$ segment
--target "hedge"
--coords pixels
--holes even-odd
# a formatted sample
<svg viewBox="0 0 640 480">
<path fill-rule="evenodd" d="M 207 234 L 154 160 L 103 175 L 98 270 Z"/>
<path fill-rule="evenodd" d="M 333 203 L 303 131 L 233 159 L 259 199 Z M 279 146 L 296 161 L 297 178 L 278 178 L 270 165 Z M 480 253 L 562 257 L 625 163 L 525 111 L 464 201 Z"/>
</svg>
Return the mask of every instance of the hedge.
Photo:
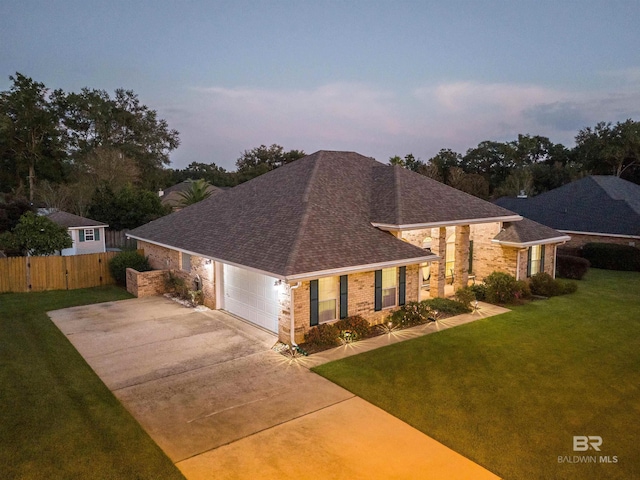
<svg viewBox="0 0 640 480">
<path fill-rule="evenodd" d="M 558 277 L 570 279 L 581 280 L 588 270 L 591 264 L 586 258 L 570 255 L 562 255 L 558 254 L 556 258 L 556 274 Z"/>
<path fill-rule="evenodd" d="M 582 256 L 590 262 L 592 267 L 612 270 L 633 271 L 640 271 L 640 249 L 631 246 L 606 243 L 587 243 L 582 250 Z"/>
</svg>

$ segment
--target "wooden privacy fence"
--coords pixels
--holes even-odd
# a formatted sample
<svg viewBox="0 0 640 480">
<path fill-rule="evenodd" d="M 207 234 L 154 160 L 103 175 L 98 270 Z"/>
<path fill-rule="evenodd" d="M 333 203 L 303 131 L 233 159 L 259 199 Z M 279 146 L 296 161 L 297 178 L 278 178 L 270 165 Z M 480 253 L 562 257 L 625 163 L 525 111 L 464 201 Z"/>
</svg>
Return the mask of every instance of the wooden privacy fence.
<svg viewBox="0 0 640 480">
<path fill-rule="evenodd" d="M 130 239 L 126 237 L 127 230 L 118 231 L 106 229 L 104 233 L 105 233 L 105 244 L 107 248 L 119 248 L 124 249 L 135 248 L 137 243 L 136 239 Z"/>
<path fill-rule="evenodd" d="M 116 283 L 109 272 L 109 261 L 117 252 L 100 253 L 69 256 L 21 257 L 0 258 L 0 293 L 9 292 L 21 292 L 70 289 L 86 288 Z"/>
</svg>

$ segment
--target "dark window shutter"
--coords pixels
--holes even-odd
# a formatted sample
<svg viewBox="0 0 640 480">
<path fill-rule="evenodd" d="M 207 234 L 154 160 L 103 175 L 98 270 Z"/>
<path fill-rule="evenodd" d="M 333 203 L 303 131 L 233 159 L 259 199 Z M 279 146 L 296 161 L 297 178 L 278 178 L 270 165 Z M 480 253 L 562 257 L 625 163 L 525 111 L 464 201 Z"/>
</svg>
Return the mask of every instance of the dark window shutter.
<svg viewBox="0 0 640 480">
<path fill-rule="evenodd" d="M 348 276 L 343 274 L 340 278 L 340 318 L 342 319 L 348 317 Z"/>
<path fill-rule="evenodd" d="M 374 311 L 378 311 L 382 310 L 382 270 L 375 270 L 375 289 Z"/>
<path fill-rule="evenodd" d="M 100 239 L 100 229 L 96 228 L 95 230 L 94 228 L 94 237 L 95 241 L 99 241 Z"/>
<path fill-rule="evenodd" d="M 318 280 L 311 280 L 310 283 L 310 326 L 314 326 L 318 325 L 319 321 L 319 306 L 318 301 L 319 297 Z"/>
<path fill-rule="evenodd" d="M 527 277 L 529 277 L 531 276 L 531 272 L 532 252 L 532 247 L 529 247 L 527 253 Z"/>
<path fill-rule="evenodd" d="M 399 267 L 399 297 L 398 301 L 399 305 L 405 305 L 406 301 L 406 266 Z"/>
<path fill-rule="evenodd" d="M 80 229 L 82 230 L 79 230 L 80 238 L 80 242 L 85 242 L 85 234 L 84 229 Z"/>
<path fill-rule="evenodd" d="M 541 245 L 540 247 L 541 251 L 540 258 L 540 272 L 544 272 L 545 254 L 545 245 Z"/>
<path fill-rule="evenodd" d="M 471 274 L 472 274 L 473 270 L 473 240 L 470 240 L 469 243 L 469 262 L 468 273 Z"/>
</svg>

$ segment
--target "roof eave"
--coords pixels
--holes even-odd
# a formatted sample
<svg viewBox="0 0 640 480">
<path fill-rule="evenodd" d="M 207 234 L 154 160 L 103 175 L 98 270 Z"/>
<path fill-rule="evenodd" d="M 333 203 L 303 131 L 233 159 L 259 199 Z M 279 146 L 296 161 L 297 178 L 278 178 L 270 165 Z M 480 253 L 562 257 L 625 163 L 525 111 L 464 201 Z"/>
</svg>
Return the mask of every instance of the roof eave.
<svg viewBox="0 0 640 480">
<path fill-rule="evenodd" d="M 636 235 L 624 234 L 615 234 L 611 233 L 595 232 L 575 231 L 560 229 L 556 229 L 560 232 L 569 234 L 582 235 L 606 236 L 610 237 L 621 238 L 625 238 L 640 239 L 640 236 Z"/>
<path fill-rule="evenodd" d="M 241 264 L 224 259 L 194 251 L 181 248 L 156 241 L 126 233 L 127 237 L 159 246 L 191 255 L 197 256 L 214 261 L 246 269 L 258 273 L 286 281 L 286 277 L 282 275 Z"/>
<path fill-rule="evenodd" d="M 407 224 L 397 225 L 374 222 L 370 223 L 375 227 L 384 230 L 394 231 L 401 230 L 412 230 L 450 226 L 477 224 L 500 222 L 508 222 L 519 221 L 523 219 L 523 217 L 519 215 L 512 215 L 508 216 L 466 219 L 460 220 L 452 220 L 437 222 L 431 222 L 416 224 Z"/>
<path fill-rule="evenodd" d="M 563 243 L 572 239 L 568 236 L 559 236 L 561 237 L 556 237 L 526 242 L 518 242 L 502 241 L 494 238 L 490 242 L 506 246 L 518 247 L 523 248 L 531 246 L 558 243 Z"/>
<path fill-rule="evenodd" d="M 440 260 L 441 257 L 434 254 L 418 257 L 408 258 L 384 262 L 331 269 L 324 270 L 291 275 L 282 275 L 233 262 L 228 260 L 184 249 L 127 233 L 127 237 L 185 253 L 191 255 L 199 256 L 214 261 L 231 265 L 272 277 L 288 282 L 294 282 L 352 273 L 356 273 L 375 270 L 384 268 L 429 262 Z"/>
<path fill-rule="evenodd" d="M 96 225 L 76 226 L 68 226 L 65 228 L 72 229 L 77 229 L 98 228 L 106 228 L 110 225 L 106 224 L 96 224 Z"/>
<path fill-rule="evenodd" d="M 439 256 L 433 254 L 428 256 L 401 259 L 384 262 L 337 268 L 291 275 L 286 276 L 285 280 L 288 282 L 295 282 L 333 276 L 371 271 L 385 268 L 417 264 L 441 260 Z"/>
</svg>

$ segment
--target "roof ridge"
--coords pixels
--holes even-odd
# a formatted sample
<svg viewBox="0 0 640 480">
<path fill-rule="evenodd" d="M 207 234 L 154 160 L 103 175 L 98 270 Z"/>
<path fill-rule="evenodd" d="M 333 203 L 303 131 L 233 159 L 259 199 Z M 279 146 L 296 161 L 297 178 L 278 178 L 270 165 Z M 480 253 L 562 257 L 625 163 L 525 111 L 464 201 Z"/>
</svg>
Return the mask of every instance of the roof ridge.
<svg viewBox="0 0 640 480">
<path fill-rule="evenodd" d="M 319 168 L 320 161 L 324 155 L 324 151 L 319 151 L 314 163 L 311 173 L 308 177 L 308 181 L 302 199 L 304 211 L 296 233 L 296 237 L 294 241 L 285 266 L 285 272 L 287 276 L 290 272 L 295 264 L 295 260 L 298 254 L 303 237 L 302 233 L 306 228 L 310 214 L 309 211 L 309 199 L 311 192 L 310 192 Z"/>
<path fill-rule="evenodd" d="M 395 165 L 391 165 L 393 172 L 394 177 L 395 201 L 395 216 L 399 225 L 402 225 L 402 220 L 401 216 L 402 210 L 400 205 L 402 196 L 400 193 L 401 192 L 400 183 L 400 176 L 398 173 L 402 167 Z"/>
</svg>

